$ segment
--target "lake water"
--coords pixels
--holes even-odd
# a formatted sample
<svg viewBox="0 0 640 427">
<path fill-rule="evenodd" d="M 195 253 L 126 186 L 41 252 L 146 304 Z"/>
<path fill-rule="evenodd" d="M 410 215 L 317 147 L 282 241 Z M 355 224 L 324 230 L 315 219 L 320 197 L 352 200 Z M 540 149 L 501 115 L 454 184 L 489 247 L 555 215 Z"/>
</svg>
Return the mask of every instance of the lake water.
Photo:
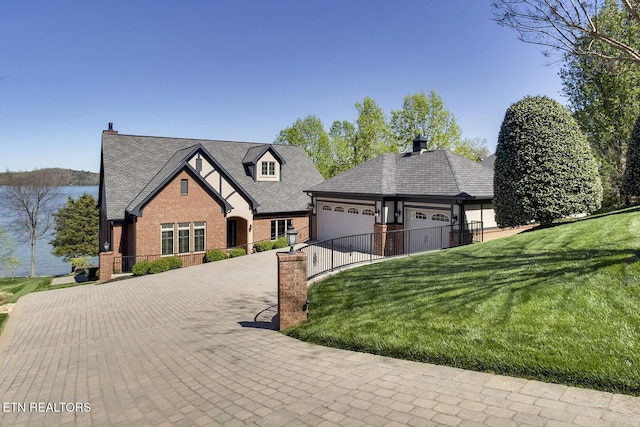
<svg viewBox="0 0 640 427">
<path fill-rule="evenodd" d="M 65 275 L 71 272 L 71 264 L 68 262 L 64 262 L 62 258 L 55 257 L 52 253 L 53 248 L 48 242 L 53 239 L 53 234 L 54 230 L 52 229 L 49 234 L 39 239 L 36 244 L 36 276 L 50 276 Z M 30 272 L 30 243 L 17 243 L 14 257 L 22 261 L 15 271 L 15 276 L 27 276 Z M 59 203 L 59 207 L 63 206 L 67 201 L 69 196 L 76 199 L 84 193 L 91 194 L 97 201 L 98 191 L 98 186 L 70 186 L 62 188 Z M 0 226 L 4 227 L 7 232 L 10 231 L 8 225 L 10 218 L 0 217 Z M 10 276 L 12 272 L 0 269 L 0 276 Z M 99 258 L 95 257 L 91 264 L 97 264 Z"/>
</svg>

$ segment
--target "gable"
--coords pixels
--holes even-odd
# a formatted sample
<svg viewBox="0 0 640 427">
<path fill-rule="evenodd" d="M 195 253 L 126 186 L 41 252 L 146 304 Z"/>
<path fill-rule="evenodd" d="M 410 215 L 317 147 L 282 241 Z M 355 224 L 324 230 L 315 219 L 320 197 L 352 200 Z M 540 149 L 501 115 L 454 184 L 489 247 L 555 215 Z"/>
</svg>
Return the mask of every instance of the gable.
<svg viewBox="0 0 640 427">
<path fill-rule="evenodd" d="M 303 191 L 324 181 L 302 147 L 284 145 L 275 147 L 270 144 L 130 135 L 122 134 L 102 134 L 101 203 L 104 207 L 102 211 L 107 220 L 124 220 L 127 211 L 131 211 L 160 186 L 164 180 L 186 164 L 196 172 L 197 166 L 193 158 L 199 148 L 211 158 L 211 163 L 217 166 L 227 181 L 237 192 L 227 200 L 234 207 L 240 205 L 232 199 L 239 197 L 252 204 L 254 212 L 262 214 L 306 211 L 310 199 Z M 285 169 L 281 169 L 280 181 L 256 181 L 247 171 L 245 160 L 257 161 L 267 150 L 287 164 Z M 223 199 L 230 195 L 225 193 Z M 206 158 L 203 153 L 200 158 Z"/>
</svg>

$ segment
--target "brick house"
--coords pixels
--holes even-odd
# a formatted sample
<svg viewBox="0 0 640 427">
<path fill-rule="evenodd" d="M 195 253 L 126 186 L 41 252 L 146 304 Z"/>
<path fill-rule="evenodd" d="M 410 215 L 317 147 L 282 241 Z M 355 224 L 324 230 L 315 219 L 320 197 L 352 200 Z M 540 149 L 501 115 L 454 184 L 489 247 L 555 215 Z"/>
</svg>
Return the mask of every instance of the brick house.
<svg viewBox="0 0 640 427">
<path fill-rule="evenodd" d="M 206 250 L 236 247 L 242 247 L 251 252 L 253 242 L 275 239 L 283 234 L 290 223 L 299 233 L 299 240 L 303 241 L 309 238 L 310 200 L 303 190 L 324 181 L 302 147 L 284 145 L 128 135 L 120 134 L 110 127 L 102 133 L 101 163 L 99 197 L 101 246 L 106 242 L 116 256 L 204 254 Z"/>
</svg>

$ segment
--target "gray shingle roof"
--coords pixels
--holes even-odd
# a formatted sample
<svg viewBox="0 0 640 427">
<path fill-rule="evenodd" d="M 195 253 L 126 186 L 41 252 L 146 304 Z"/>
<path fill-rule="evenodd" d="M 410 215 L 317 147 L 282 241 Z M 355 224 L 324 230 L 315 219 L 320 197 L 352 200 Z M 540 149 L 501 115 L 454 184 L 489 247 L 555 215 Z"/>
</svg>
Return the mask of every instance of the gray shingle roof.
<svg viewBox="0 0 640 427">
<path fill-rule="evenodd" d="M 247 172 L 242 160 L 253 157 L 268 144 L 144 136 L 117 134 L 103 134 L 102 141 L 103 176 L 105 192 L 106 214 L 109 220 L 123 219 L 127 209 L 134 207 L 146 198 L 156 188 L 182 165 L 185 159 L 197 145 L 201 145 L 258 204 L 257 214 L 284 212 L 305 211 L 310 198 L 302 191 L 322 182 L 322 178 L 303 148 L 298 146 L 274 145 L 273 148 L 286 163 L 281 169 L 281 181 L 275 182 L 255 181 Z"/>
<path fill-rule="evenodd" d="M 483 199 L 493 198 L 493 171 L 473 161 L 448 151 L 439 150 L 424 153 L 419 155 L 384 154 L 357 166 L 337 176 L 308 189 L 312 193 L 328 193 L 352 195 L 406 196 L 421 196 L 454 197 L 464 193 L 472 197 Z"/>
<path fill-rule="evenodd" d="M 490 155 L 481 162 L 480 164 L 492 170 L 494 169 L 495 159 L 495 153 Z"/>
</svg>

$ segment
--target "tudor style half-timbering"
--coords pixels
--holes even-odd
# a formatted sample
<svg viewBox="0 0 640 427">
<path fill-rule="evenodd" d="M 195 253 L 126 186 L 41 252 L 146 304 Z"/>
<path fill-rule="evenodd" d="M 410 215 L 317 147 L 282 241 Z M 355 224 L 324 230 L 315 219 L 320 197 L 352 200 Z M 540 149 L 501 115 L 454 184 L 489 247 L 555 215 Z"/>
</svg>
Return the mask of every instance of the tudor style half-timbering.
<svg viewBox="0 0 640 427">
<path fill-rule="evenodd" d="M 181 255 L 205 252 L 210 249 L 243 247 L 250 251 L 252 242 L 277 238 L 283 235 L 289 223 L 299 230 L 301 241 L 309 236 L 309 198 L 303 191 L 306 187 L 322 182 L 322 178 L 302 147 L 252 143 L 124 135 L 109 129 L 102 133 L 101 177 L 99 198 L 101 246 L 104 242 L 118 255 L 126 256 L 143 255 Z"/>
</svg>

